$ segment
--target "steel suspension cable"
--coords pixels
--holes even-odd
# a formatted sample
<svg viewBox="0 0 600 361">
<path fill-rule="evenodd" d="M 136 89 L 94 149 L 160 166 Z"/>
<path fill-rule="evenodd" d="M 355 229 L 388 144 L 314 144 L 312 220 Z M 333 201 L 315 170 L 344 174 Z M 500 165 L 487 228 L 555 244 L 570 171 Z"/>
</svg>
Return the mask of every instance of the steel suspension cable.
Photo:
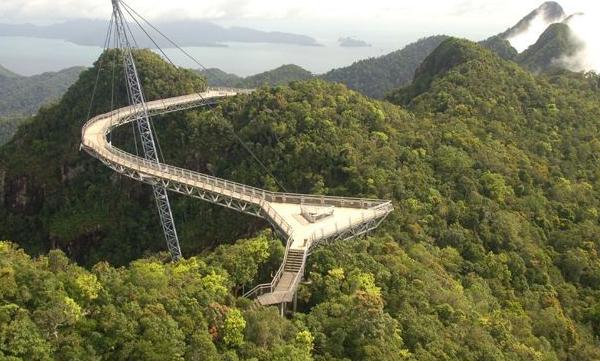
<svg viewBox="0 0 600 361">
<path fill-rule="evenodd" d="M 125 9 L 129 14 L 141 28 L 159 50 L 174 67 L 175 65 L 164 52 L 135 18 L 133 15 L 134 14 L 155 31 L 189 58 L 204 70 L 208 72 L 212 72 L 200 63 L 197 59 L 182 48 L 174 41 L 171 39 L 131 7 L 124 1 L 120 0 L 119 2 L 123 5 Z M 287 189 L 283 185 L 257 156 L 244 142 L 235 131 L 233 128 L 232 133 L 236 139 L 242 146 L 276 183 L 283 191 L 287 192 Z M 217 79 L 221 75 L 217 74 Z M 203 97 L 199 94 L 202 99 Z"/>
<path fill-rule="evenodd" d="M 88 109 L 86 120 L 90 119 L 92 109 L 99 81 L 100 74 L 104 63 L 104 53 L 107 49 L 110 43 L 110 38 L 112 34 L 112 28 L 113 24 L 114 14 L 113 14 L 109 23 L 106 36 L 104 43 L 103 50 L 103 54 L 101 57 L 100 63 L 98 65 L 98 69 L 96 74 L 95 81 L 92 92 Z"/>
</svg>

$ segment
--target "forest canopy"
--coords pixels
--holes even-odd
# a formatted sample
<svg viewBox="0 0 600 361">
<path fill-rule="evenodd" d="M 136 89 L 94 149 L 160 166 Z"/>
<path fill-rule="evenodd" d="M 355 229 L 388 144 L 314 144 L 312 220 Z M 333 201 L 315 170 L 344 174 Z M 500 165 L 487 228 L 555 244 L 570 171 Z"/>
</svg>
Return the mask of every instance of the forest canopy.
<svg viewBox="0 0 600 361">
<path fill-rule="evenodd" d="M 275 87 L 261 87 L 251 94 L 233 98 L 212 109 L 202 109 L 157 119 L 156 126 L 166 158 L 172 164 L 275 190 L 277 185 L 238 142 L 238 136 L 289 191 L 390 198 L 396 209 L 373 236 L 319 248 L 310 256 L 306 277 L 298 292 L 298 311 L 286 319 L 279 316 L 275 308 L 261 308 L 240 296 L 246 288 L 270 279 L 282 259 L 283 247 L 262 221 L 177 196 L 173 204 L 187 260 L 172 265 L 159 250 L 164 249 L 148 187 L 113 174 L 96 160 L 77 152 L 80 123 L 88 109 L 80 96 L 93 86 L 93 69 L 84 73 L 59 104 L 46 108 L 20 129 L 15 139 L 0 149 L 0 237 L 19 243 L 0 243 L 0 355 L 11 360 L 124 360 L 128 359 L 219 360 L 540 360 L 600 360 L 599 158 L 600 80 L 597 74 L 560 71 L 538 76 L 474 43 L 452 38 L 445 40 L 420 66 L 411 86 L 394 91 L 386 101 L 375 101 L 339 85 L 316 79 Z M 198 75 L 169 66 L 152 53 L 137 54 L 149 99 L 165 93 L 176 95 L 205 87 Z M 133 150 L 124 133 L 115 135 L 114 142 Z M 101 80 L 99 92 L 109 98 L 109 78 Z M 94 113 L 106 112 L 109 102 L 95 104 Z M 168 86 L 180 78 L 179 87 Z"/>
</svg>

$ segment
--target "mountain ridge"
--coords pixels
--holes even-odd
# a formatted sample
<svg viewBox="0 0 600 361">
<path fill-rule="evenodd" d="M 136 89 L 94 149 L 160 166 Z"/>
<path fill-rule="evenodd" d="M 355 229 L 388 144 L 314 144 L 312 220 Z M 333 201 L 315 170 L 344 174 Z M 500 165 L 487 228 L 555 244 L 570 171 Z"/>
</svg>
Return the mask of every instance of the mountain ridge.
<svg viewBox="0 0 600 361">
<path fill-rule="evenodd" d="M 264 31 L 241 27 L 223 27 L 208 21 L 197 21 L 187 20 L 176 22 L 165 22 L 160 24 L 161 30 L 178 40 L 180 46 L 192 46 L 225 47 L 227 42 L 258 42 L 292 44 L 304 46 L 320 46 L 311 36 L 274 31 Z M 99 20 L 76 19 L 60 23 L 42 26 L 30 24 L 12 24 L 0 23 L 0 36 L 25 36 L 55 39 L 62 39 L 79 45 L 90 46 L 104 46 L 99 41 L 103 40 L 108 26 L 107 22 Z M 134 32 L 134 37 L 138 40 L 141 47 L 155 48 L 155 45 L 132 23 L 131 28 Z M 161 38 L 156 40 L 160 48 L 169 48 L 174 46 L 169 42 Z"/>
<path fill-rule="evenodd" d="M 420 62 L 444 40 L 448 37 L 444 35 L 438 35 L 420 39 L 408 45 L 401 49 L 379 57 L 371 58 L 358 61 L 348 66 L 332 70 L 319 76 L 324 80 L 343 83 L 351 89 L 356 90 L 368 96 L 375 98 L 383 98 L 385 94 L 393 89 L 410 83 L 414 74 L 414 70 L 419 66 Z"/>
<path fill-rule="evenodd" d="M 548 71 L 554 68 L 561 67 L 561 60 L 574 56 L 584 48 L 584 44 L 577 40 L 569 27 L 566 23 L 553 23 L 542 34 L 537 41 L 516 57 L 517 62 L 533 72 L 539 72 Z"/>
</svg>

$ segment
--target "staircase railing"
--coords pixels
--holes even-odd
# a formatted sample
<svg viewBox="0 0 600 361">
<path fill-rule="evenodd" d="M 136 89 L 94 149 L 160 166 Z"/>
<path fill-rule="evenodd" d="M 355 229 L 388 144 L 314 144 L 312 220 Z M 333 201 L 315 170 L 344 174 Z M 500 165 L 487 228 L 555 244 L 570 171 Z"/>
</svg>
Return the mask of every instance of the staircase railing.
<svg viewBox="0 0 600 361">
<path fill-rule="evenodd" d="M 243 294 L 243 297 L 250 298 L 256 297 L 261 295 L 267 293 L 273 292 L 279 281 L 284 272 L 290 247 L 293 242 L 293 233 L 288 238 L 286 243 L 286 247 L 283 260 L 278 270 L 273 278 L 270 283 L 266 283 L 260 284 L 256 286 L 247 292 Z"/>
</svg>

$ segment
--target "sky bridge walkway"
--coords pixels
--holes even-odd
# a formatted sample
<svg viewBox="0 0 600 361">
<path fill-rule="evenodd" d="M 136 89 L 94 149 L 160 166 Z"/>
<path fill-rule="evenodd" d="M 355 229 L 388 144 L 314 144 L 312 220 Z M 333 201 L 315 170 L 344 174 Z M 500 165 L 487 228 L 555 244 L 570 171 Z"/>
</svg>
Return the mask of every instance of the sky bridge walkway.
<svg viewBox="0 0 600 361">
<path fill-rule="evenodd" d="M 356 237 L 376 228 L 393 209 L 391 202 L 384 200 L 273 192 L 147 159 L 124 151 L 112 145 L 108 140 L 109 133 L 117 127 L 135 121 L 139 118 L 140 107 L 128 106 L 90 119 L 83 127 L 81 148 L 115 171 L 139 181 L 246 213 L 266 219 L 286 241 L 286 250 L 283 263 L 270 283 L 257 286 L 244 295 L 255 298 L 260 305 L 281 304 L 291 302 L 303 275 L 307 257 L 314 248 L 322 243 Z M 245 89 L 211 88 L 204 92 L 147 102 L 147 114 L 152 116 L 214 104 L 225 98 L 253 91 Z"/>
</svg>

